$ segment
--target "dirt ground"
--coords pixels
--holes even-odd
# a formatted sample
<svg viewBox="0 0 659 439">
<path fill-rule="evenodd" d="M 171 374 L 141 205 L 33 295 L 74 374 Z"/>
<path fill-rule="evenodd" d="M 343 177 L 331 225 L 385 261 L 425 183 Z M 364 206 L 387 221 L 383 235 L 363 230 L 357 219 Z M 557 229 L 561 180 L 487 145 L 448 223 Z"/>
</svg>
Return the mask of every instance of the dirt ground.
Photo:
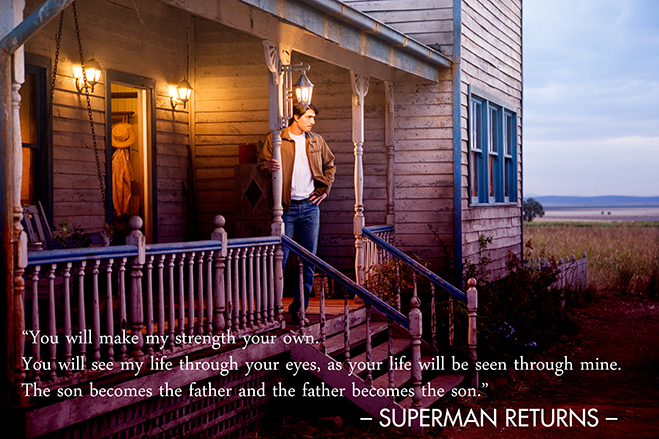
<svg viewBox="0 0 659 439">
<path fill-rule="evenodd" d="M 508 381 L 499 384 L 508 388 L 495 393 L 492 398 L 475 401 L 474 405 L 488 409 L 523 408 L 544 408 L 546 412 L 557 408 L 572 409 L 581 413 L 582 409 L 597 408 L 598 425 L 594 427 L 551 427 L 505 428 L 500 425 L 496 428 L 445 428 L 438 437 L 447 439 L 478 438 L 659 438 L 659 354 L 657 350 L 659 338 L 659 302 L 635 298 L 622 298 L 610 296 L 596 300 L 587 307 L 577 310 L 577 320 L 580 325 L 579 335 L 565 345 L 555 347 L 546 357 L 560 359 L 566 354 L 578 370 L 581 361 L 615 361 L 621 369 L 616 371 L 570 371 L 559 378 L 552 374 L 529 373 L 519 372 Z M 605 418 L 618 418 L 607 422 Z"/>
<path fill-rule="evenodd" d="M 624 298 L 611 296 L 601 297 L 576 311 L 580 327 L 579 334 L 565 343 L 556 346 L 544 355 L 547 361 L 562 360 L 566 355 L 575 367 L 558 378 L 553 372 L 511 372 L 502 376 L 482 376 L 480 381 L 488 383 L 485 396 L 480 398 L 446 400 L 439 408 L 454 411 L 458 408 L 465 414 L 472 408 L 478 414 L 482 408 L 491 415 L 496 408 L 498 422 L 496 428 L 486 421 L 484 426 L 448 427 L 441 429 L 426 429 L 421 436 L 448 439 L 485 438 L 577 438 L 581 439 L 610 438 L 659 438 L 659 302 L 636 298 Z M 391 428 L 381 428 L 375 423 L 359 423 L 355 408 L 342 407 L 337 413 L 325 409 L 305 414 L 303 418 L 287 415 L 256 435 L 260 437 L 317 438 L 398 438 L 411 437 L 407 433 Z M 505 427 L 505 409 L 544 409 L 546 422 L 550 422 L 552 410 L 571 410 L 581 415 L 584 410 L 596 409 L 597 425 L 583 427 L 576 420 L 572 427 L 543 427 L 539 419 L 536 427 Z M 581 361 L 597 361 L 616 362 L 620 370 L 598 371 L 581 371 Z M 343 425 L 337 428 L 327 417 L 342 415 Z M 594 419 L 589 417 L 587 421 L 594 425 Z M 531 425 L 531 416 L 525 420 Z"/>
</svg>

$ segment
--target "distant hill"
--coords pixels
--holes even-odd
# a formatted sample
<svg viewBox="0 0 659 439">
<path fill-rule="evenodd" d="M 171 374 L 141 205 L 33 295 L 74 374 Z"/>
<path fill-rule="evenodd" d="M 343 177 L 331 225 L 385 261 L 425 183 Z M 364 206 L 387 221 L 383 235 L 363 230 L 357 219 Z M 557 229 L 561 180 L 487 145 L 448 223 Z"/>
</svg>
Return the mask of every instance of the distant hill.
<svg viewBox="0 0 659 439">
<path fill-rule="evenodd" d="M 526 198 L 532 198 L 541 203 L 545 207 L 614 207 L 618 206 L 623 207 L 636 207 L 659 206 L 659 197 L 610 196 L 594 196 L 590 197 L 578 196 L 535 196 Z"/>
</svg>

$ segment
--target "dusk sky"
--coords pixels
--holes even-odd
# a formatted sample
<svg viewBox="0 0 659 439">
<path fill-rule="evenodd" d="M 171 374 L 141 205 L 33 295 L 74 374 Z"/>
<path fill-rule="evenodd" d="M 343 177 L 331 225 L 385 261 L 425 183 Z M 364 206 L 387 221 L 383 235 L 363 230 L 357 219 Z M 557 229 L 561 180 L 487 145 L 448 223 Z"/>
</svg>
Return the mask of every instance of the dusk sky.
<svg viewBox="0 0 659 439">
<path fill-rule="evenodd" d="M 659 196 L 659 0 L 523 0 L 524 94 L 523 148 L 524 197 L 542 195 L 616 195 Z"/>
</svg>

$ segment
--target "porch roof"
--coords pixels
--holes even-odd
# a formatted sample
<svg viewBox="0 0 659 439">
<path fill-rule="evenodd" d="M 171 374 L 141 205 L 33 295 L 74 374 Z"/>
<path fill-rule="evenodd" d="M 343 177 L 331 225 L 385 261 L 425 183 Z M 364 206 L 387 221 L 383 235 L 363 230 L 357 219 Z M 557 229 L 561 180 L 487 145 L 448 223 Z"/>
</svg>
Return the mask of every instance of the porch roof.
<svg viewBox="0 0 659 439">
<path fill-rule="evenodd" d="M 438 80 L 438 68 L 448 68 L 451 64 L 450 59 L 437 51 L 388 26 L 366 14 L 351 7 L 338 0 L 239 0 L 244 3 L 273 15 L 282 20 L 364 56 L 404 71 L 434 81 Z"/>
<path fill-rule="evenodd" d="M 383 80 L 393 80 L 393 68 L 433 81 L 439 80 L 441 70 L 451 66 L 451 60 L 439 52 L 347 5 L 338 0 L 226 0 L 219 2 L 215 0 L 160 0 L 191 13 L 252 34 L 260 38 L 291 44 L 294 50 L 343 67 L 357 70 Z M 262 12 L 263 16 L 253 15 L 254 11 Z M 315 41 L 309 39 L 313 36 Z"/>
</svg>

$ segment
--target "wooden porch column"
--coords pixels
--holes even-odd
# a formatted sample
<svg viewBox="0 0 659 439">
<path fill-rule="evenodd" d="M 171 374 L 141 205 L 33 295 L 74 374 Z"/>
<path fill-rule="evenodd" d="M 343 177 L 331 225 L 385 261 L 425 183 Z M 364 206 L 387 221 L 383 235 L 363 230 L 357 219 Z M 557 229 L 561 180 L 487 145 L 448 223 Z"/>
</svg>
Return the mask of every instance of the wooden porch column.
<svg viewBox="0 0 659 439">
<path fill-rule="evenodd" d="M 356 280 L 359 285 L 363 285 L 364 279 L 364 244 L 362 231 L 365 224 L 363 200 L 363 165 L 362 160 L 364 136 L 364 98 L 368 92 L 369 82 L 369 76 L 350 70 L 352 89 L 353 93 L 352 100 L 352 126 L 355 161 L 354 179 L 355 197 L 355 214 L 353 222 L 353 229 L 355 237 L 356 256 L 355 263 Z"/>
<path fill-rule="evenodd" d="M 281 44 L 267 40 L 263 40 L 266 62 L 270 71 L 269 92 L 269 127 L 272 133 L 272 145 L 273 149 L 272 158 L 281 162 L 281 133 L 287 122 L 283 117 L 284 106 L 282 64 L 290 64 L 291 50 L 282 48 Z M 282 177 L 282 168 L 272 173 L 273 207 L 273 221 L 271 227 L 271 235 L 281 237 L 284 233 L 282 197 L 283 186 Z M 282 265 L 283 257 L 283 249 L 281 244 L 275 248 L 275 262 L 274 266 L 276 313 L 276 319 L 283 324 L 283 269 Z"/>
<path fill-rule="evenodd" d="M 386 182 L 387 196 L 386 225 L 393 225 L 395 222 L 395 176 L 394 161 L 395 157 L 394 140 L 394 83 L 385 80 L 385 142 L 387 154 Z"/>
</svg>

